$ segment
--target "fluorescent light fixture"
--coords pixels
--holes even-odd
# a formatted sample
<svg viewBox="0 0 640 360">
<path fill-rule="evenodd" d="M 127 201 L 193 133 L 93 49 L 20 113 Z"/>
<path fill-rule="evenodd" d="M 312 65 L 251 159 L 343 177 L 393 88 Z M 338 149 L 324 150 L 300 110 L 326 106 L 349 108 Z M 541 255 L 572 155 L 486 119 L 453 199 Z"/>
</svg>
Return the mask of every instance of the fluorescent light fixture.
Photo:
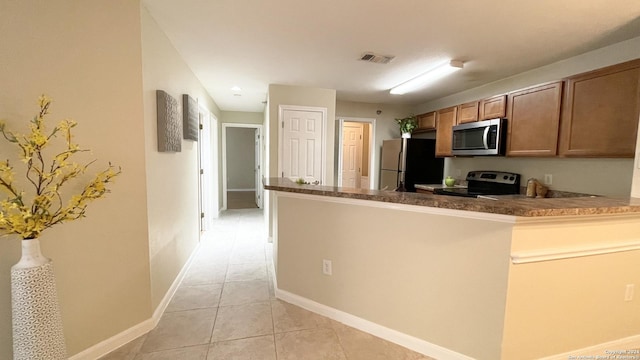
<svg viewBox="0 0 640 360">
<path fill-rule="evenodd" d="M 462 69 L 463 65 L 462 61 L 451 60 L 451 61 L 441 64 L 418 76 L 391 89 L 390 92 L 392 94 L 401 95 L 423 87 L 441 78 L 458 70 Z"/>
<path fill-rule="evenodd" d="M 243 90 L 238 86 L 234 86 L 230 89 L 234 92 L 240 92 Z"/>
</svg>

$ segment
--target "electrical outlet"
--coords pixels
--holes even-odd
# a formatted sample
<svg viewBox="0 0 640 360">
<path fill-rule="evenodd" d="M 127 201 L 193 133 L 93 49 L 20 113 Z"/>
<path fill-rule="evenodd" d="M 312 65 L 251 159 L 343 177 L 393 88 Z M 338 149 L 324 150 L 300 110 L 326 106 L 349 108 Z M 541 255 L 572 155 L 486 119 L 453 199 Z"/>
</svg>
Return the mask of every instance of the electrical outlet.
<svg viewBox="0 0 640 360">
<path fill-rule="evenodd" d="M 330 260 L 323 259 L 322 268 L 323 274 L 331 276 L 332 274 L 332 261 Z"/>
<path fill-rule="evenodd" d="M 544 184 L 547 185 L 552 185 L 552 174 L 545 174 L 544 177 Z"/>
<path fill-rule="evenodd" d="M 460 169 L 457 169 L 456 172 L 456 177 L 459 178 L 462 176 L 462 173 Z"/>
<path fill-rule="evenodd" d="M 633 299 L 634 294 L 635 286 L 634 284 L 627 284 L 625 290 L 624 302 L 625 301 L 632 301 Z"/>
</svg>

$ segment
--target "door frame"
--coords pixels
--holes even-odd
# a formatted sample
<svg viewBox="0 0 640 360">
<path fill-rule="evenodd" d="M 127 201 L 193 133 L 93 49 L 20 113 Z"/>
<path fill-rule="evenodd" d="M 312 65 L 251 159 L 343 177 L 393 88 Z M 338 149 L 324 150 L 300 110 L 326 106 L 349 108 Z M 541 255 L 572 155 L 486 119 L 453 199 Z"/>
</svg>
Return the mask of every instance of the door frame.
<svg viewBox="0 0 640 360">
<path fill-rule="evenodd" d="M 295 105 L 279 105 L 278 122 L 278 127 L 279 131 L 278 136 L 278 170 L 277 177 L 282 177 L 283 171 L 283 153 L 284 145 L 283 141 L 284 135 L 284 111 L 290 110 L 293 111 L 300 111 L 319 112 L 322 114 L 321 127 L 321 185 L 327 184 L 326 173 L 326 149 L 327 117 L 328 109 L 323 107 L 299 106 Z"/>
<path fill-rule="evenodd" d="M 256 187 L 255 191 L 257 200 L 256 204 L 261 210 L 263 207 L 264 198 L 263 200 L 264 192 L 261 187 L 262 179 L 262 135 L 260 129 L 254 129 L 254 148 L 255 152 L 254 167 L 257 163 L 257 167 L 253 170 L 255 171 L 254 178 Z M 255 140 L 255 136 L 257 133 L 257 146 Z"/>
<path fill-rule="evenodd" d="M 227 128 L 252 128 L 258 130 L 260 138 L 260 144 L 259 148 L 262 149 L 263 145 L 263 125 L 259 124 L 239 123 L 222 123 L 222 194 L 223 192 L 222 201 L 222 211 L 227 210 L 227 152 L 226 148 L 227 138 Z M 255 154 L 253 155 L 260 158 L 260 167 L 258 170 L 259 174 L 259 178 L 262 178 L 262 174 L 264 166 L 262 162 L 261 154 Z M 260 191 L 261 200 L 263 199 L 264 193 L 261 186 L 254 191 Z M 261 204 L 257 204 L 257 206 L 261 205 L 265 202 L 261 201 Z"/>
<path fill-rule="evenodd" d="M 199 124 L 197 148 L 198 168 L 198 182 L 199 228 L 201 236 L 205 232 L 211 228 L 213 218 L 219 217 L 218 190 L 217 149 L 217 117 L 198 101 L 198 120 Z M 204 131 L 209 130 L 205 137 Z"/>
<path fill-rule="evenodd" d="M 375 189 L 375 178 L 377 177 L 371 174 L 376 174 L 378 171 L 376 164 L 376 151 L 375 153 L 376 146 L 375 142 L 376 124 L 376 118 L 343 117 L 339 117 L 337 120 L 337 138 L 336 140 L 338 153 L 336 174 L 337 172 L 337 186 L 341 188 L 342 184 L 343 148 L 343 131 L 344 123 L 346 122 L 369 123 L 371 127 L 369 134 L 369 189 Z"/>
</svg>

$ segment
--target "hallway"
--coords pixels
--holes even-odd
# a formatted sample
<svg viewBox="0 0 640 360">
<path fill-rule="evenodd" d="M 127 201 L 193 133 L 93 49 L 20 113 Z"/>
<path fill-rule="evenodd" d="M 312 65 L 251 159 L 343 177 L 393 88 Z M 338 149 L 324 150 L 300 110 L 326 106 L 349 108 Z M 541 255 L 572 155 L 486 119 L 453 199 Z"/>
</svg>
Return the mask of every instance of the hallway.
<svg viewBox="0 0 640 360">
<path fill-rule="evenodd" d="M 183 282 L 170 303 L 158 325 L 154 330 L 105 356 L 101 360 L 302 360 L 328 359 L 379 360 L 417 360 L 429 358 L 329 319 L 276 299 L 272 279 L 272 246 L 265 240 L 263 214 L 261 209 L 227 210 L 214 222 L 210 238 L 204 239 Z"/>
</svg>

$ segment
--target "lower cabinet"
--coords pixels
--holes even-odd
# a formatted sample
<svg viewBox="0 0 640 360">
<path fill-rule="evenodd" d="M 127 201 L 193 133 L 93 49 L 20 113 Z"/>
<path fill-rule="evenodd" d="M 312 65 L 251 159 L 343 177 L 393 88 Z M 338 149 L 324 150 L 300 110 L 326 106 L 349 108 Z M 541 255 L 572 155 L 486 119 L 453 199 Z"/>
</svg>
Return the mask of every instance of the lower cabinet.
<svg viewBox="0 0 640 360">
<path fill-rule="evenodd" d="M 560 120 L 562 89 L 562 81 L 540 85 L 509 93 L 507 111 L 508 122 L 507 127 L 507 156 L 525 156 L 540 157 L 555 156 L 557 152 L 558 133 Z"/>
<path fill-rule="evenodd" d="M 436 157 L 443 157 L 452 156 L 452 127 L 457 124 L 457 106 L 456 106 L 438 110 L 436 113 L 436 124 L 437 128 L 436 133 Z"/>
</svg>

